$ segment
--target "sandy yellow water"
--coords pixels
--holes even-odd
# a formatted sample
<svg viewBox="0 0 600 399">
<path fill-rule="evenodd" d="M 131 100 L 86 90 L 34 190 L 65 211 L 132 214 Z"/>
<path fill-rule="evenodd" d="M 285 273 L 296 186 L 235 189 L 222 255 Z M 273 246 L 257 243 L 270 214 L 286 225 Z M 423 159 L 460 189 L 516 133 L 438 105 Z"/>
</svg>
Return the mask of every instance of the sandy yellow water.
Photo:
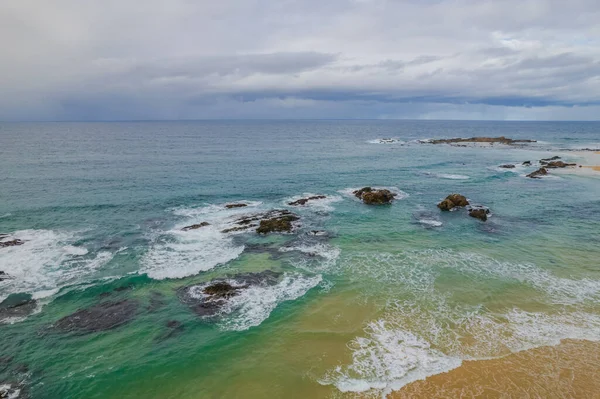
<svg viewBox="0 0 600 399">
<path fill-rule="evenodd" d="M 551 347 L 542 347 L 513 354 L 497 359 L 474 361 L 465 361 L 460 367 L 443 374 L 435 375 L 408 385 L 388 396 L 389 399 L 426 398 L 547 398 L 600 398 L 600 380 L 598 376 L 598 367 L 600 363 L 600 343 L 581 340 L 563 340 L 559 345 Z"/>
</svg>

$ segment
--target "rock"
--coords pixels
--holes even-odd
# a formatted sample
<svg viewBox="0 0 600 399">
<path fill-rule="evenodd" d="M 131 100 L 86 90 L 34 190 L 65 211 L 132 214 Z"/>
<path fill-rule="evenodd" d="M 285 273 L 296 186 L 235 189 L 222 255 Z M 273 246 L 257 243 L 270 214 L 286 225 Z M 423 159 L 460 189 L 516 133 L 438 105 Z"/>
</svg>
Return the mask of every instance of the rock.
<svg viewBox="0 0 600 399">
<path fill-rule="evenodd" d="M 386 189 L 374 189 L 370 187 L 365 187 L 355 191 L 353 193 L 355 196 L 363 201 L 363 203 L 370 205 L 376 205 L 389 204 L 395 198 L 395 194 L 390 191 Z"/>
<path fill-rule="evenodd" d="M 267 234 L 273 232 L 290 232 L 293 226 L 292 222 L 300 219 L 295 215 L 283 215 L 285 216 L 276 217 L 269 219 L 261 220 L 259 226 L 256 230 L 257 233 L 262 234 Z"/>
<path fill-rule="evenodd" d="M 37 302 L 28 294 L 11 294 L 0 304 L 0 320 L 5 320 L 11 318 L 18 318 L 27 316 L 33 313 L 37 306 Z"/>
<path fill-rule="evenodd" d="M 245 207 L 247 206 L 247 204 L 241 203 L 234 203 L 232 204 L 227 204 L 226 203 L 225 208 L 229 209 Z"/>
<path fill-rule="evenodd" d="M 469 216 L 480 219 L 480 220 L 485 221 L 487 220 L 487 216 L 489 212 L 489 210 L 480 208 L 476 209 L 471 209 L 469 212 Z"/>
<path fill-rule="evenodd" d="M 524 166 L 531 166 L 531 161 L 525 161 L 521 164 Z"/>
<path fill-rule="evenodd" d="M 167 323 L 167 327 L 173 329 L 178 329 L 183 327 L 183 325 L 180 321 L 174 320 L 169 320 Z"/>
<path fill-rule="evenodd" d="M 371 187 L 365 187 L 358 190 L 353 191 L 353 193 L 358 199 L 362 199 L 362 195 L 365 193 L 373 191 Z"/>
<path fill-rule="evenodd" d="M 558 160 L 562 158 L 559 156 L 552 156 L 554 157 L 543 159 L 541 159 L 540 162 L 541 163 L 557 160 Z"/>
<path fill-rule="evenodd" d="M 312 196 L 305 198 L 300 199 L 292 202 L 289 202 L 288 205 L 295 206 L 301 205 L 305 205 L 308 201 L 315 200 L 323 199 L 327 198 L 326 196 L 322 195 L 315 195 L 317 196 Z"/>
<path fill-rule="evenodd" d="M 271 210 L 271 211 L 242 216 L 231 222 L 232 226 L 223 230 L 222 233 L 228 233 L 232 232 L 250 230 L 259 227 L 262 220 L 268 221 L 274 219 L 289 217 L 288 219 L 298 220 L 300 218 L 288 210 Z M 290 228 L 291 230 L 291 223 Z"/>
<path fill-rule="evenodd" d="M 526 177 L 533 178 L 541 178 L 541 176 L 544 176 L 548 174 L 547 170 L 543 167 L 527 175 L 526 176 Z"/>
<path fill-rule="evenodd" d="M 149 304 L 147 308 L 150 312 L 158 310 L 166 305 L 166 301 L 163 294 L 159 292 L 155 291 L 151 291 L 150 293 L 150 297 Z"/>
<path fill-rule="evenodd" d="M 543 166 L 546 168 L 563 168 L 571 166 L 576 166 L 576 164 L 574 163 L 566 163 L 562 161 L 552 161 L 547 163 Z"/>
<path fill-rule="evenodd" d="M 11 279 L 11 277 L 6 273 L 4 271 L 0 271 L 0 282 L 8 279 Z"/>
<path fill-rule="evenodd" d="M 188 226 L 184 227 L 180 230 L 185 231 L 193 230 L 208 226 L 211 224 L 207 222 L 201 222 L 201 223 Z"/>
<path fill-rule="evenodd" d="M 321 230 L 312 230 L 306 233 L 309 235 L 316 236 L 325 236 L 327 235 L 327 231 Z"/>
<path fill-rule="evenodd" d="M 16 399 L 22 397 L 22 393 L 23 387 L 19 385 L 13 387 L 13 384 L 4 381 L 0 381 L 0 399 Z"/>
<path fill-rule="evenodd" d="M 208 283 L 182 287 L 177 290 L 177 294 L 181 302 L 187 305 L 193 312 L 202 317 L 210 317 L 218 315 L 230 299 L 238 295 L 244 290 L 254 286 L 265 286 L 277 284 L 280 274 L 269 270 L 256 273 L 243 273 L 231 276 L 226 279 L 215 279 Z"/>
<path fill-rule="evenodd" d="M 458 194 L 450 194 L 442 201 L 436 206 L 443 211 L 449 211 L 456 207 L 463 207 L 469 205 L 469 203 L 465 196 Z"/>
<path fill-rule="evenodd" d="M 503 164 L 505 165 L 501 165 L 498 167 L 503 168 L 510 169 L 515 168 L 515 165 L 513 164 Z"/>
<path fill-rule="evenodd" d="M 14 240 L 4 241 L 0 241 L 0 248 L 7 247 L 17 246 L 25 244 L 23 243 L 25 242 L 19 239 L 12 239 Z"/>
<path fill-rule="evenodd" d="M 132 321 L 137 313 L 140 304 L 135 300 L 130 299 L 115 302 L 113 301 L 100 303 L 85 309 L 81 309 L 72 314 L 57 321 L 54 325 L 55 328 L 64 332 L 72 332 L 82 334 L 111 330 Z"/>
<path fill-rule="evenodd" d="M 463 138 L 441 139 L 427 141 L 432 144 L 446 144 L 463 143 L 467 142 L 472 143 L 491 143 L 489 144 L 497 143 L 509 145 L 524 143 L 530 143 L 537 142 L 534 140 L 518 140 L 507 138 L 503 136 L 498 137 L 481 137 Z"/>
</svg>

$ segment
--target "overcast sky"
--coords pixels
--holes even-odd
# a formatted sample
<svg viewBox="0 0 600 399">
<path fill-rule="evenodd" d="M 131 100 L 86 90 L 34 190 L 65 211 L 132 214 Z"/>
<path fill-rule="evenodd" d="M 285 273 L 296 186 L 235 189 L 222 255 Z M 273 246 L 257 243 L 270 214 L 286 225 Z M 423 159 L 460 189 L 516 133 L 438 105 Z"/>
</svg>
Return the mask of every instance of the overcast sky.
<svg viewBox="0 0 600 399">
<path fill-rule="evenodd" d="M 600 120 L 600 0 L 196 0 L 51 0 L 0 0 L 0 120 L 119 120 L 235 118 L 367 118 Z"/>
</svg>

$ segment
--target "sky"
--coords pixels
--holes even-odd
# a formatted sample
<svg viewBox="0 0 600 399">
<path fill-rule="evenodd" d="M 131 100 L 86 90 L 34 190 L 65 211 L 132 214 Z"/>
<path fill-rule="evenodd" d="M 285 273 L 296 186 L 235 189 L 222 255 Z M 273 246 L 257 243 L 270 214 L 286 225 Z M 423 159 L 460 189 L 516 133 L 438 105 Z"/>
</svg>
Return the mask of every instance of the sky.
<svg viewBox="0 0 600 399">
<path fill-rule="evenodd" d="M 600 0 L 587 0 L 171 0 L 0 0 L 0 120 L 121 120 L 345 118 L 400 119 L 586 120 L 600 120 Z"/>
</svg>

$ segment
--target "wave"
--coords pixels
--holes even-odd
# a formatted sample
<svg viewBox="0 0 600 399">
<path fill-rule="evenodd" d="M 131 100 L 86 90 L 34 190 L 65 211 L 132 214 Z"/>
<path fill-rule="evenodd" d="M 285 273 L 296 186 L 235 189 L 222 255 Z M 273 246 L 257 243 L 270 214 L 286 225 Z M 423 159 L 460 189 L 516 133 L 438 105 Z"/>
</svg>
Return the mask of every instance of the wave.
<svg viewBox="0 0 600 399">
<path fill-rule="evenodd" d="M 466 180 L 470 179 L 470 176 L 457 174 L 433 173 L 435 172 L 427 172 L 424 174 L 431 176 L 432 176 L 443 179 L 456 180 Z"/>
<path fill-rule="evenodd" d="M 379 139 L 368 140 L 367 143 L 372 144 L 404 144 L 405 142 L 396 138 L 377 138 Z"/>
<path fill-rule="evenodd" d="M 278 251 L 283 252 L 299 252 L 317 259 L 311 260 L 304 258 L 300 260 L 296 260 L 291 263 L 296 267 L 311 270 L 325 270 L 329 269 L 335 265 L 339 257 L 341 252 L 339 248 L 325 243 L 303 243 L 294 245 L 281 247 Z"/>
<path fill-rule="evenodd" d="M 8 295 L 16 293 L 30 293 L 34 299 L 50 297 L 66 286 L 81 283 L 93 278 L 97 271 L 110 262 L 114 254 L 107 251 L 102 251 L 90 254 L 87 248 L 74 245 L 77 239 L 76 234 L 72 233 L 49 230 L 22 230 L 11 233 L 11 236 L 24 241 L 23 245 L 4 248 L 0 251 L 0 263 L 4 272 L 10 277 L 0 283 L 0 300 L 4 300 Z"/>
<path fill-rule="evenodd" d="M 444 224 L 440 221 L 435 219 L 427 219 L 423 218 L 425 219 L 419 219 L 418 222 L 419 223 L 427 227 L 440 227 Z"/>
</svg>

